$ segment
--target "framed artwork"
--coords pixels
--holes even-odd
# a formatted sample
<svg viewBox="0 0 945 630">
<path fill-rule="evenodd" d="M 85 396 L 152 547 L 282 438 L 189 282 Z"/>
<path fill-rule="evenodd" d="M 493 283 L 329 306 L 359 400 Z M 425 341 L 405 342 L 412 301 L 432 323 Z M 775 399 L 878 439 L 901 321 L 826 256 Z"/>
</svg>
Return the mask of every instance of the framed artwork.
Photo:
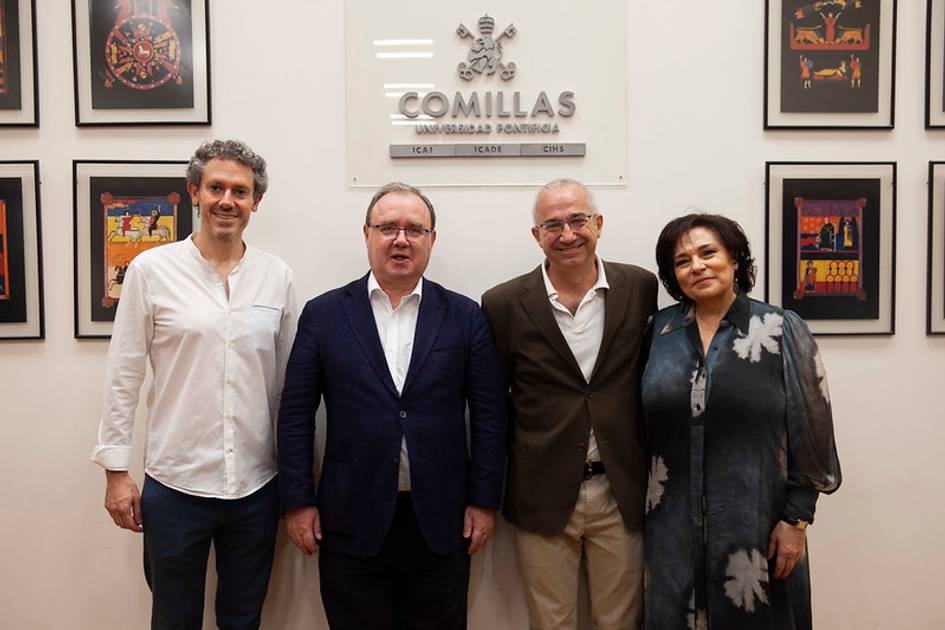
<svg viewBox="0 0 945 630">
<path fill-rule="evenodd" d="M 927 310 L 926 331 L 928 335 L 945 334 L 945 162 L 929 162 L 929 169 L 928 253 L 927 290 Z"/>
<path fill-rule="evenodd" d="M 36 67 L 35 0 L 0 0 L 0 126 L 34 127 L 39 125 L 37 72 Z"/>
<path fill-rule="evenodd" d="M 896 162 L 767 162 L 766 167 L 766 217 L 765 298 L 768 302 L 796 312 L 803 317 L 815 334 L 894 334 L 895 258 L 895 198 Z"/>
<path fill-rule="evenodd" d="M 891 129 L 894 125 L 894 89 L 896 14 L 896 0 L 766 0 L 764 129 Z"/>
<path fill-rule="evenodd" d="M 39 169 L 37 161 L 0 161 L 0 339 L 44 339 L 44 315 L 39 188 Z"/>
<path fill-rule="evenodd" d="M 105 125 L 210 124 L 210 93 L 208 0 L 72 0 L 76 125 Z"/>
<path fill-rule="evenodd" d="M 120 297 L 125 272 L 130 262 L 139 254 L 152 248 L 188 237 L 192 232 L 193 214 L 185 178 L 186 162 L 73 161 L 74 204 L 75 338 L 109 338 Z"/>
<path fill-rule="evenodd" d="M 926 128 L 945 128 L 945 0 L 928 0 L 927 8 L 926 43 L 926 100 L 925 123 Z"/>
</svg>

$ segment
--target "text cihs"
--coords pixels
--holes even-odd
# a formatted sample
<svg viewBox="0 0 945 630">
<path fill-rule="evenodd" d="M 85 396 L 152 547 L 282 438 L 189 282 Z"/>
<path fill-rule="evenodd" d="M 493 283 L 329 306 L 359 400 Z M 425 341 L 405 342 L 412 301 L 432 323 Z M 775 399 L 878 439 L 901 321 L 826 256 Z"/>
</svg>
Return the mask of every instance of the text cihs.
<svg viewBox="0 0 945 630">
<path fill-rule="evenodd" d="M 461 116 L 466 117 L 485 118 L 534 117 L 543 114 L 551 118 L 556 116 L 569 117 L 574 115 L 576 108 L 573 91 L 560 92 L 557 99 L 557 111 L 545 91 L 540 92 L 529 111 L 521 109 L 521 92 L 514 91 L 509 100 L 506 92 L 473 92 L 465 96 L 460 92 L 455 92 L 452 102 L 444 92 L 434 91 L 427 93 L 421 98 L 418 92 L 410 91 L 402 95 L 398 104 L 399 112 L 407 118 L 417 118 L 421 113 L 434 118 L 439 118 L 449 113 L 454 118 Z"/>
</svg>

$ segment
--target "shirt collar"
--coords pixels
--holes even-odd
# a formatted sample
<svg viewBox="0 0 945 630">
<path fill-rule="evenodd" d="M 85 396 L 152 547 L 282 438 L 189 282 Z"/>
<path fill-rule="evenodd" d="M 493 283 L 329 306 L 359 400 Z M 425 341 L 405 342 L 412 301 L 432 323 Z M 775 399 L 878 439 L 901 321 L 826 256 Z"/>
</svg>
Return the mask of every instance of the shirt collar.
<svg viewBox="0 0 945 630">
<path fill-rule="evenodd" d="M 380 286 L 372 270 L 369 274 L 367 282 L 367 288 L 369 300 L 376 292 L 389 298 Z M 403 299 L 407 299 L 409 296 L 416 295 L 418 304 L 422 297 L 422 291 L 423 279 L 422 276 L 412 291 L 402 299 L 401 303 L 403 303 Z M 387 301 L 389 305 L 389 299 Z"/>
<path fill-rule="evenodd" d="M 212 270 L 216 273 L 209 261 L 205 259 L 193 240 L 197 233 L 193 233 L 182 240 L 187 242 L 185 246 L 190 252 L 193 257 L 207 268 Z M 243 266 L 251 259 L 253 252 L 251 247 L 243 241 L 244 251 L 231 272 L 235 271 Z"/>
<path fill-rule="evenodd" d="M 751 314 L 751 306 L 750 299 L 740 290 L 736 289 L 736 298 L 722 319 L 737 327 L 743 333 L 747 334 L 749 329 Z M 675 313 L 673 317 L 663 328 L 660 332 L 662 336 L 694 321 L 694 304 L 686 303 Z"/>
<path fill-rule="evenodd" d="M 589 289 L 595 291 L 599 289 L 609 289 L 609 285 L 607 281 L 602 258 L 598 256 L 596 258 L 598 272 L 597 275 L 597 282 Z M 558 291 L 553 285 L 547 273 L 548 260 L 546 257 L 541 266 L 542 275 L 547 294 L 550 299 L 554 299 L 558 296 Z"/>
</svg>

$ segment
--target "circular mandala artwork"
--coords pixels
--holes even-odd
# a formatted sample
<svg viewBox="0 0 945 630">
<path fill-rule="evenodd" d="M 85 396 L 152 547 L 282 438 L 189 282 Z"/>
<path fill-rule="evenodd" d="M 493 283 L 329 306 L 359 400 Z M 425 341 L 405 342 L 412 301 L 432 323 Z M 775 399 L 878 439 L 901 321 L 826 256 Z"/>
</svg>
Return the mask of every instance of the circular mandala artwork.
<svg viewBox="0 0 945 630">
<path fill-rule="evenodd" d="M 156 88 L 173 79 L 178 84 L 183 83 L 180 75 L 181 49 L 179 38 L 170 24 L 153 15 L 137 13 L 115 24 L 105 41 L 105 55 L 109 76 L 106 81 L 106 87 L 112 87 L 114 79 L 133 89 L 148 90 Z"/>
</svg>

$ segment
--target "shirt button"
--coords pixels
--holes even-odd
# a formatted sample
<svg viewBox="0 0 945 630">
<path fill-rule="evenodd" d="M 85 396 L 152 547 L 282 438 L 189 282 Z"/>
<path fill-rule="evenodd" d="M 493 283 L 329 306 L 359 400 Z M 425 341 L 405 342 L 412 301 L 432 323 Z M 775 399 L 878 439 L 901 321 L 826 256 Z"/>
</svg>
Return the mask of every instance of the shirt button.
<svg viewBox="0 0 945 630">
<path fill-rule="evenodd" d="M 404 419 L 407 417 L 407 413 L 405 410 L 401 410 L 399 413 L 399 417 L 403 419 Z"/>
</svg>

